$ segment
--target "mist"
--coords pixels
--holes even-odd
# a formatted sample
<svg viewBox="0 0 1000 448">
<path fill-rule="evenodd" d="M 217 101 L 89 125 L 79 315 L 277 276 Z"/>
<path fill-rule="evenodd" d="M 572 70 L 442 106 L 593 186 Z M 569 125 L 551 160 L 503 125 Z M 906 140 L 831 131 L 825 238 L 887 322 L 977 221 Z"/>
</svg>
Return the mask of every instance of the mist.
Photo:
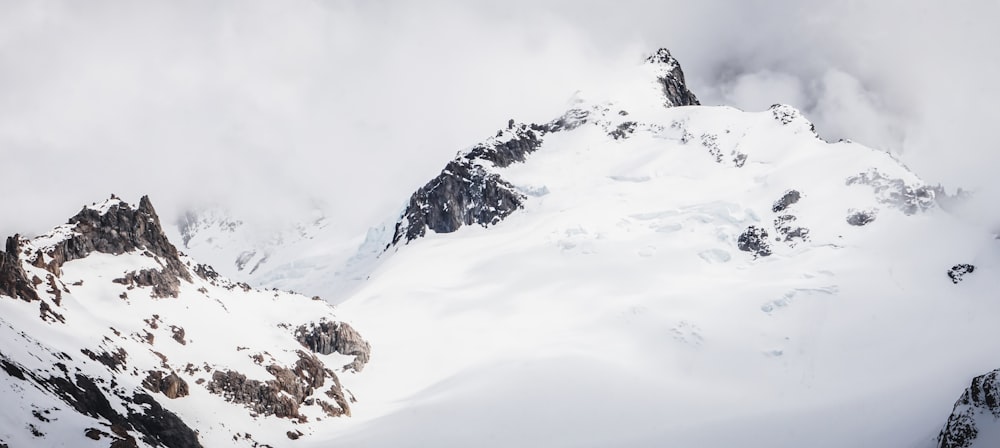
<svg viewBox="0 0 1000 448">
<path fill-rule="evenodd" d="M 44 232 L 84 205 L 116 194 L 131 202 L 148 193 L 165 220 L 192 208 L 223 205 L 250 222 L 279 223 L 320 207 L 344 236 L 353 236 L 397 213 L 411 192 L 437 173 L 455 153 L 487 137 L 511 119 L 544 122 L 560 114 L 575 91 L 614 82 L 617 67 L 638 63 L 645 53 L 667 46 L 681 62 L 691 88 L 704 103 L 760 111 L 777 102 L 799 107 L 827 140 L 846 138 L 894 153 L 928 182 L 978 192 L 965 215 L 981 223 L 1000 223 L 1000 214 L 989 209 L 1000 193 L 993 171 L 1000 159 L 992 125 L 998 120 L 1000 61 L 993 46 L 1000 36 L 990 21 L 1000 16 L 999 1 L 747 1 L 532 2 L 521 0 L 506 2 L 265 2 L 0 2 L 0 159 L 5 181 L 0 234 Z"/>
</svg>

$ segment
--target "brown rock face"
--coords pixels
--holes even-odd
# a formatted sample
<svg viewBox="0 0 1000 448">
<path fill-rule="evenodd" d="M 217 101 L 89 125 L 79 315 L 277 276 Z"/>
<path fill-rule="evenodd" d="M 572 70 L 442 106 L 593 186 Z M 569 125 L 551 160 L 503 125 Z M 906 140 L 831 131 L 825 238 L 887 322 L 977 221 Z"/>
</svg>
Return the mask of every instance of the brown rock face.
<svg viewBox="0 0 1000 448">
<path fill-rule="evenodd" d="M 362 338 L 360 334 L 349 325 L 342 322 L 322 321 L 318 324 L 301 325 L 296 332 L 296 337 L 301 344 L 316 353 L 325 354 L 338 353 L 355 357 L 354 361 L 344 366 L 343 370 L 361 371 L 370 358 L 371 350 L 370 344 Z"/>
<path fill-rule="evenodd" d="M 27 277 L 27 275 L 22 266 L 19 254 L 20 248 L 20 239 L 19 235 L 15 235 L 6 239 L 6 251 L 0 251 L 0 294 L 24 300 L 30 302 L 39 299 L 33 283 Z"/>
<path fill-rule="evenodd" d="M 168 375 L 160 371 L 149 371 L 147 376 L 142 383 L 145 388 L 153 392 L 159 392 L 171 399 L 187 396 L 189 393 L 189 389 L 187 383 L 173 372 Z"/>
<path fill-rule="evenodd" d="M 248 378 L 239 372 L 231 371 L 216 371 L 207 386 L 210 392 L 223 396 L 227 401 L 242 404 L 256 414 L 271 415 L 281 418 L 300 419 L 299 405 L 317 403 L 331 416 L 350 415 L 350 407 L 344 395 L 340 381 L 332 371 L 326 368 L 316 356 L 299 351 L 299 359 L 292 368 L 275 365 L 268 366 L 267 371 L 274 376 L 273 380 L 261 381 Z M 318 389 L 324 386 L 328 378 L 332 380 L 332 385 L 324 393 L 335 401 L 336 405 L 317 399 L 306 400 Z"/>
<path fill-rule="evenodd" d="M 48 254 L 53 260 L 43 264 L 39 253 L 33 261 L 53 273 L 59 276 L 59 269 L 65 262 L 83 258 L 93 252 L 107 253 L 116 255 L 136 250 L 143 249 L 156 256 L 164 263 L 163 275 L 191 281 L 190 273 L 180 260 L 178 251 L 168 240 L 162 229 L 159 218 L 147 196 L 143 196 L 137 208 L 133 209 L 127 204 L 123 202 L 112 205 L 103 213 L 91 208 L 84 208 L 75 216 L 69 219 L 68 224 L 74 225 L 72 236 L 56 244 Z"/>
<path fill-rule="evenodd" d="M 152 292 L 151 297 L 156 298 L 172 297 L 176 298 L 179 293 L 180 282 L 176 273 L 171 273 L 166 269 L 161 270 L 153 269 L 144 269 L 142 270 L 129 272 L 122 278 L 114 279 L 113 282 L 129 286 L 152 287 Z"/>
</svg>

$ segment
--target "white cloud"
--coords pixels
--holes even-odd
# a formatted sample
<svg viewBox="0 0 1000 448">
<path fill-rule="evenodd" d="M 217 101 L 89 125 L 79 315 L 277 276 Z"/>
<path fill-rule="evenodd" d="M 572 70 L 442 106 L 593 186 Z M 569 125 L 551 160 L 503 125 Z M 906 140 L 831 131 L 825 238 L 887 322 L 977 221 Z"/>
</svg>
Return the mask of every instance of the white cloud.
<svg viewBox="0 0 1000 448">
<path fill-rule="evenodd" d="M 995 1 L 830 2 L 778 0 L 767 2 L 708 1 L 544 2 L 516 0 L 509 2 L 219 2 L 0 2 L 0 151 L 7 185 L 0 233 L 43 231 L 81 205 L 115 192 L 132 200 L 148 192 L 165 217 L 200 202 L 225 202 L 265 220 L 323 202 L 346 234 L 356 234 L 401 206 L 411 191 L 435 174 L 455 152 L 485 137 L 511 117 L 535 122 L 552 118 L 577 88 L 613 78 L 613 67 L 638 59 L 639 51 L 667 45 L 682 62 L 693 89 L 705 103 L 760 109 L 781 101 L 803 109 L 825 137 L 847 138 L 900 152 L 906 161 L 928 179 L 995 192 L 992 169 L 1000 160 L 992 137 L 1000 62 L 991 56 L 1000 37 L 989 22 L 1000 10 Z"/>
</svg>

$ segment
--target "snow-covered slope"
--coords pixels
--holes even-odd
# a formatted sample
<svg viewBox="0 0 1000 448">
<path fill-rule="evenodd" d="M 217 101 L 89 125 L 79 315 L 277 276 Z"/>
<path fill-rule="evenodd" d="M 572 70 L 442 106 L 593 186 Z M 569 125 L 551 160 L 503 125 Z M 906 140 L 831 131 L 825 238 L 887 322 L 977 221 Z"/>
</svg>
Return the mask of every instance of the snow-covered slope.
<svg viewBox="0 0 1000 448">
<path fill-rule="evenodd" d="M 179 253 L 167 239 L 152 205 L 145 196 L 135 208 L 114 197 L 86 208 L 50 233 L 31 239 L 9 238 L 0 258 L 0 396 L 4 405 L 0 412 L 0 446 L 99 446 L 104 447 L 283 446 L 293 439 L 305 439 L 325 420 L 350 414 L 354 396 L 347 388 L 369 358 L 369 346 L 349 324 L 335 321 L 330 304 L 286 292 L 257 290 L 219 276 L 210 266 L 199 264 Z M 343 386 L 335 370 L 346 376 Z"/>
<path fill-rule="evenodd" d="M 781 104 L 759 113 L 699 105 L 674 57 L 661 49 L 606 95 L 582 92 L 564 115 L 544 124 L 511 122 L 459 155 L 406 201 L 401 214 L 372 229 L 355 255 L 344 261 L 341 244 L 322 237 L 322 220 L 288 233 L 274 245 L 240 232 L 238 220 L 209 212 L 190 219 L 187 247 L 235 268 L 249 280 L 305 291 L 323 291 L 378 350 L 368 363 L 368 345 L 350 326 L 335 321 L 327 302 L 235 283 L 179 253 L 167 241 L 147 199 L 134 208 L 116 199 L 83 210 L 70 223 L 34 240 L 11 239 L 0 257 L 0 393 L 9 405 L 0 414 L 0 445 L 107 446 L 114 438 L 140 445 L 190 446 L 193 436 L 204 446 L 437 447 L 575 446 L 983 447 L 1000 445 L 995 372 L 1000 343 L 997 330 L 1000 244 L 989 231 L 960 221 L 941 208 L 943 190 L 925 184 L 890 154 L 849 142 L 825 143 L 796 109 Z M 243 270 L 233 264 L 253 248 Z M 333 373 L 345 369 L 344 388 Z M 350 411 L 352 419 L 329 418 Z"/>
<path fill-rule="evenodd" d="M 367 399 L 351 419 L 313 440 L 333 446 L 692 446 L 932 447 L 955 399 L 971 377 L 998 366 L 1000 331 L 996 328 L 999 248 L 989 233 L 955 219 L 936 204 L 942 190 L 926 185 L 891 155 L 849 142 L 825 143 L 796 109 L 779 105 L 757 113 L 722 107 L 676 107 L 661 77 L 677 64 L 654 56 L 610 101 L 582 99 L 564 117 L 544 124 L 511 123 L 458 157 L 411 198 L 369 279 L 337 307 L 354 318 L 380 351 L 353 389 Z"/>
</svg>

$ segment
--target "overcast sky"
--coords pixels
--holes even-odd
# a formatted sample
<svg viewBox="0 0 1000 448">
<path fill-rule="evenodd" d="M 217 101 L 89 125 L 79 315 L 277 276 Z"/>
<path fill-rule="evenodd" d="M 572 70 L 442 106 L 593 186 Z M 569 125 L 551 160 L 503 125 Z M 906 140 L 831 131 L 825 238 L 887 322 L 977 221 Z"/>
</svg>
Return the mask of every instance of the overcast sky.
<svg viewBox="0 0 1000 448">
<path fill-rule="evenodd" d="M 895 152 L 927 181 L 980 190 L 979 219 L 1000 221 L 1000 182 L 993 173 L 1000 161 L 995 129 L 1000 120 L 999 0 L 765 1 L 451 1 L 184 1 L 164 2 L 108 1 L 0 1 L 0 177 L 4 180 L 0 234 L 37 233 L 63 221 L 83 204 L 102 199 L 113 192 L 132 202 L 148 193 L 166 219 L 189 207 L 222 202 L 252 219 L 266 220 L 314 206 L 324 207 L 345 235 L 357 233 L 399 210 L 411 192 L 437 173 L 456 152 L 490 135 L 510 118 L 541 122 L 559 114 L 575 90 L 613 79 L 615 67 L 636 62 L 659 46 L 669 47 L 684 67 L 691 88 L 706 105 L 724 104 L 757 111 L 782 101 L 802 109 L 826 139 L 846 138 Z"/>
</svg>

